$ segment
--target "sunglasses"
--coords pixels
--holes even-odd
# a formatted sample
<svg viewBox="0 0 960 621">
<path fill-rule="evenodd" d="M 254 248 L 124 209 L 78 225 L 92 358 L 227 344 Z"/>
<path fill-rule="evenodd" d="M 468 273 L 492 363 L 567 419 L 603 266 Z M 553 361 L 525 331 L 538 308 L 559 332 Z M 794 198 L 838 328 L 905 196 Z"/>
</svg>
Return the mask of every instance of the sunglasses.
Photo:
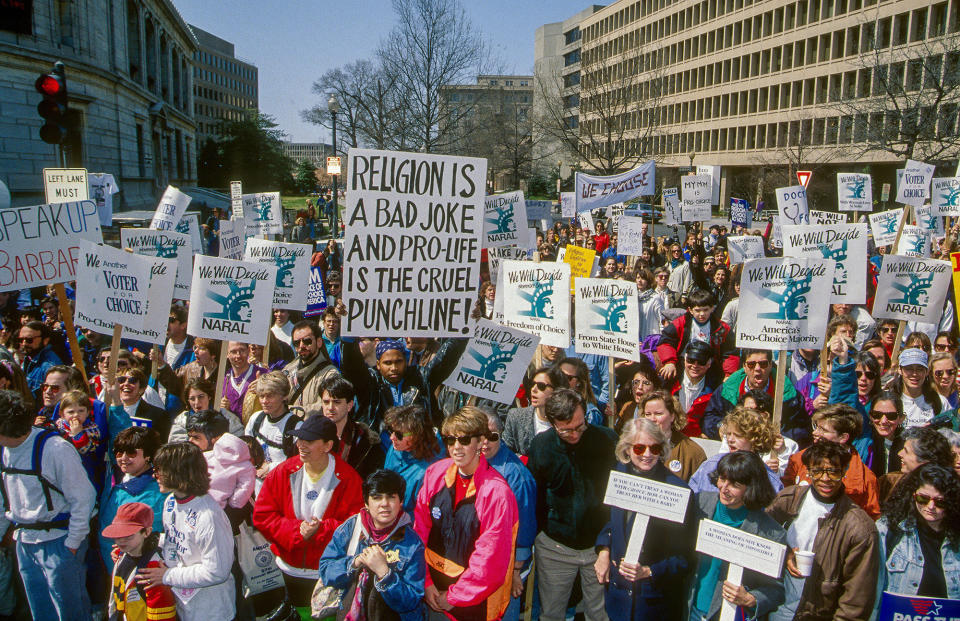
<svg viewBox="0 0 960 621">
<path fill-rule="evenodd" d="M 869 380 L 876 380 L 877 374 L 873 372 L 869 371 L 861 371 L 859 370 L 855 372 L 857 379 L 864 377 Z"/>
<path fill-rule="evenodd" d="M 877 330 L 881 333 L 885 333 L 894 332 L 898 329 L 896 327 L 888 326 L 883 326 L 885 327 L 881 327 Z"/>
<path fill-rule="evenodd" d="M 926 506 L 932 502 L 937 509 L 946 509 L 946 500 L 943 498 L 937 498 L 917 492 L 913 497 L 916 503 L 920 506 Z"/>
<path fill-rule="evenodd" d="M 761 361 L 749 361 L 745 362 L 745 366 L 749 369 L 753 369 L 759 366 L 760 369 L 767 369 L 770 365 L 770 361 L 766 360 Z"/>
<path fill-rule="evenodd" d="M 631 387 L 636 388 L 643 386 L 652 386 L 653 384 L 652 382 L 646 379 L 636 379 L 631 382 Z"/>
<path fill-rule="evenodd" d="M 496 442 L 500 441 L 501 436 L 500 433 L 495 432 L 491 432 L 485 435 L 488 441 L 492 442 Z"/>
<path fill-rule="evenodd" d="M 945 376 L 956 375 L 956 369 L 951 369 L 949 370 L 938 370 L 934 371 L 934 375 L 937 379 Z"/>
<path fill-rule="evenodd" d="M 836 481 L 842 480 L 843 472 L 840 468 L 825 468 L 823 469 L 811 469 L 809 472 L 811 478 L 825 478 Z"/>
<path fill-rule="evenodd" d="M 888 421 L 896 421 L 899 417 L 898 413 L 894 410 L 895 411 L 872 410 L 869 415 L 872 419 L 878 421 L 885 417 L 886 417 Z"/>
<path fill-rule="evenodd" d="M 16 342 L 33 341 L 36 339 L 41 338 L 40 334 L 35 336 L 25 337 L 18 337 L 14 339 Z"/>
<path fill-rule="evenodd" d="M 61 387 L 58 385 L 44 383 L 41 387 L 43 391 L 49 391 L 55 393 L 61 392 Z"/>
<path fill-rule="evenodd" d="M 400 439 L 412 436 L 414 434 L 411 432 L 405 432 L 395 429 L 389 428 L 385 428 L 386 433 L 390 436 L 394 436 Z"/>
<path fill-rule="evenodd" d="M 706 365 L 708 361 L 705 359 L 694 358 L 686 357 L 685 360 L 688 365 L 692 364 L 700 366 Z"/>
<path fill-rule="evenodd" d="M 442 441 L 447 447 L 451 447 L 458 443 L 462 446 L 469 446 L 473 439 L 479 436 L 471 435 L 465 436 L 442 436 Z"/>
<path fill-rule="evenodd" d="M 313 338 L 306 337 L 299 339 L 293 339 L 292 342 L 293 347 L 299 347 L 301 343 L 307 346 L 311 345 L 315 342 Z"/>
<path fill-rule="evenodd" d="M 655 456 L 660 456 L 664 447 L 660 444 L 654 444 L 648 445 L 640 443 L 637 443 L 632 446 L 633 455 L 641 456 L 648 451 Z"/>
<path fill-rule="evenodd" d="M 547 383 L 541 382 L 533 382 L 531 387 L 535 387 L 542 392 L 553 388 L 553 386 Z"/>
<path fill-rule="evenodd" d="M 934 347 L 935 351 L 942 352 L 946 351 L 950 351 L 951 348 L 949 344 L 935 344 Z"/>
<path fill-rule="evenodd" d="M 117 376 L 116 380 L 118 384 L 137 384 L 139 383 L 137 379 L 133 377 L 127 376 Z"/>
</svg>

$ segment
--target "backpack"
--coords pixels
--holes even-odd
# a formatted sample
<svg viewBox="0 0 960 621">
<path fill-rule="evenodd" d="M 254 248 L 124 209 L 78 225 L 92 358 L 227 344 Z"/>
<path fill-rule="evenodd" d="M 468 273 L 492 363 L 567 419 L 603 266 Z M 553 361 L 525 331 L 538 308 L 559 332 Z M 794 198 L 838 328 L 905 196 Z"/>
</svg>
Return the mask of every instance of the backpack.
<svg viewBox="0 0 960 621">
<path fill-rule="evenodd" d="M 44 428 L 35 439 L 32 452 L 31 469 L 23 469 L 10 467 L 3 464 L 4 449 L 0 446 L 0 496 L 2 496 L 3 510 L 6 511 L 10 508 L 5 475 L 33 476 L 37 478 L 44 493 L 47 510 L 52 512 L 53 504 L 51 490 L 63 496 L 63 491 L 43 476 L 41 471 L 43 452 L 46 444 L 52 437 L 61 437 L 59 432 L 53 429 Z M 37 522 L 29 524 L 15 524 L 15 528 L 34 530 L 49 530 L 69 527 L 70 513 L 60 513 L 51 520 L 43 522 Z"/>
<path fill-rule="evenodd" d="M 254 420 L 251 431 L 251 435 L 259 442 L 261 442 L 273 448 L 282 450 L 287 457 L 292 456 L 297 452 L 289 434 L 300 420 L 296 415 L 287 418 L 283 431 L 283 439 L 280 444 L 262 435 L 260 430 L 267 416 L 266 412 L 261 411 L 259 415 Z"/>
</svg>

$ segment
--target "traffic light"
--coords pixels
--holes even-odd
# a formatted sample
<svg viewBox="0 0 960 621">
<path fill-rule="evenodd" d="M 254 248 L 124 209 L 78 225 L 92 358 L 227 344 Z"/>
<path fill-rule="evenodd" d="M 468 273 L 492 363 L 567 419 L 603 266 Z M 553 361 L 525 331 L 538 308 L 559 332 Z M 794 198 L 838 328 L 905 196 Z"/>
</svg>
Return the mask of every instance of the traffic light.
<svg viewBox="0 0 960 621">
<path fill-rule="evenodd" d="M 37 108 L 39 114 L 46 121 L 40 130 L 40 136 L 43 141 L 50 144 L 58 144 L 62 143 L 67 134 L 66 121 L 68 110 L 68 101 L 66 80 L 63 63 L 57 62 L 50 73 L 40 75 L 35 83 L 35 88 L 43 97 Z"/>
</svg>

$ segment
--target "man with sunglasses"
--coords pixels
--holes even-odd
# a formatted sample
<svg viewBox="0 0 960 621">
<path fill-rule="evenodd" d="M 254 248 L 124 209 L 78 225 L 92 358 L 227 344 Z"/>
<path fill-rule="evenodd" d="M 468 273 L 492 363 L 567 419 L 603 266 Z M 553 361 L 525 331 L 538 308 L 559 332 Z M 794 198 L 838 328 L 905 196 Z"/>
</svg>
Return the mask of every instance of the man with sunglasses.
<svg viewBox="0 0 960 621">
<path fill-rule="evenodd" d="M 18 351 L 20 363 L 26 377 L 28 386 L 33 394 L 36 401 L 40 401 L 42 395 L 41 390 L 46 374 L 50 367 L 63 364 L 63 361 L 59 358 L 50 345 L 49 329 L 40 321 L 33 320 L 21 326 L 16 340 L 19 347 Z"/>
<path fill-rule="evenodd" d="M 289 405 L 302 407 L 307 415 L 320 412 L 322 408 L 322 398 L 321 385 L 329 378 L 340 375 L 338 368 L 332 363 L 322 342 L 323 329 L 312 319 L 303 319 L 295 324 L 292 331 L 291 343 L 297 355 L 295 359 L 284 367 L 283 371 L 290 381 L 291 389 Z"/>
<path fill-rule="evenodd" d="M 609 474 L 615 464 L 614 449 L 618 439 L 611 429 L 586 424 L 586 402 L 577 392 L 563 388 L 554 391 L 546 403 L 544 411 L 552 428 L 534 437 L 528 455 L 528 466 L 537 484 L 537 515 L 540 532 L 536 539 L 535 552 L 543 621 L 562 621 L 577 573 L 581 578 L 584 610 L 587 620 L 606 621 L 607 617 L 604 606 L 604 588 L 598 581 L 594 567 L 597 557 L 595 546 L 597 536 L 609 519 L 609 510 L 603 501 Z"/>
<path fill-rule="evenodd" d="M 711 373 L 714 358 L 712 349 L 709 344 L 698 341 L 693 341 L 688 344 L 681 354 L 683 362 L 681 376 L 671 391 L 687 414 L 688 423 L 683 433 L 691 437 L 700 437 L 702 432 L 701 425 L 706 408 L 719 384 L 716 373 Z"/>
</svg>

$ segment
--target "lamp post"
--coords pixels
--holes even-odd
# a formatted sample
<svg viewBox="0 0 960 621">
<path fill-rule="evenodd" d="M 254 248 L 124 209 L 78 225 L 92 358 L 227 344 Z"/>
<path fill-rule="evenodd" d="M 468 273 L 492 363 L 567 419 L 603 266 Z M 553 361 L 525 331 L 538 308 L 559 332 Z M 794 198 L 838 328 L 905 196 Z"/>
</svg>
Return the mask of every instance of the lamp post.
<svg viewBox="0 0 960 621">
<path fill-rule="evenodd" d="M 334 238 L 338 237 L 339 229 L 338 188 L 338 179 L 339 175 L 332 175 L 332 210 L 331 223 L 332 235 Z M 332 133 L 333 157 L 337 157 L 337 139 L 336 135 L 337 115 L 339 111 L 339 103 L 334 94 L 331 94 L 328 100 L 328 109 L 332 118 Z"/>
<path fill-rule="evenodd" d="M 558 167 L 557 190 L 557 194 L 558 202 L 560 199 L 561 184 L 562 172 L 562 159 L 558 163 Z"/>
<path fill-rule="evenodd" d="M 695 151 L 690 151 L 688 155 L 689 160 L 690 164 L 690 173 L 688 174 L 695 174 L 695 171 L 693 167 L 693 162 L 696 155 Z"/>
</svg>

